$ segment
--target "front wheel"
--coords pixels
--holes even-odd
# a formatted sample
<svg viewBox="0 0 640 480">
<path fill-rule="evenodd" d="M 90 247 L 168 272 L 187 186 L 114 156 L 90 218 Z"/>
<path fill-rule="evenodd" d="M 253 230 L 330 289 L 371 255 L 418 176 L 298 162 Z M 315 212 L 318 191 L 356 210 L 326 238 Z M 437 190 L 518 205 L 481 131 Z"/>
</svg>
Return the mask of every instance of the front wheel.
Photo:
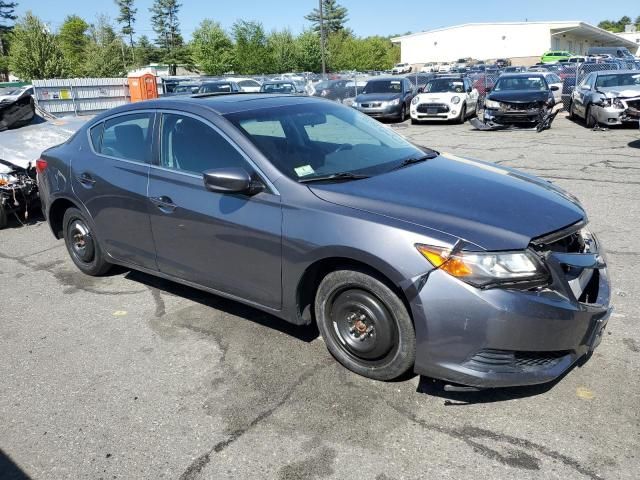
<svg viewBox="0 0 640 480">
<path fill-rule="evenodd" d="M 466 120 L 467 113 L 467 109 L 466 104 L 463 104 L 461 108 L 460 115 L 456 122 L 459 124 L 464 124 L 464 123 Z"/>
<path fill-rule="evenodd" d="M 399 120 L 401 123 L 405 121 L 406 117 L 406 107 L 404 104 L 401 109 Z"/>
<path fill-rule="evenodd" d="M 586 108 L 585 117 L 585 123 L 588 128 L 595 128 L 597 124 L 598 123 L 594 113 L 591 106 L 590 106 Z"/>
<path fill-rule="evenodd" d="M 366 377 L 378 380 L 392 380 L 404 374 L 413 366 L 415 359 L 415 333 L 411 319 L 403 302 L 386 284 L 363 272 L 351 270 L 340 270 L 328 274 L 322 281 L 316 294 L 315 305 L 315 314 L 318 327 L 328 349 L 341 364 L 350 370 Z"/>
<path fill-rule="evenodd" d="M 112 266 L 105 258 L 103 251 L 88 222 L 81 211 L 75 208 L 70 208 L 65 211 L 63 219 L 63 231 L 65 243 L 69 254 L 75 265 L 84 273 L 91 276 L 99 276 L 105 274 Z"/>
</svg>

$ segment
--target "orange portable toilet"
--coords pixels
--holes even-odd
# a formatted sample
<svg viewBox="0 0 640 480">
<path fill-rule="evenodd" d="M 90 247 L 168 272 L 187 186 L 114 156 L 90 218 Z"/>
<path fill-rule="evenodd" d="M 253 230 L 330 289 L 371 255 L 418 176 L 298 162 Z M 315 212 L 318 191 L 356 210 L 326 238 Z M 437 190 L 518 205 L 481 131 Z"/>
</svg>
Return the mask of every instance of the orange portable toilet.
<svg viewBox="0 0 640 480">
<path fill-rule="evenodd" d="M 138 76 L 129 77 L 128 80 L 131 102 L 136 102 L 144 100 L 158 98 L 158 94 L 156 76 L 152 74 L 149 73 Z"/>
</svg>

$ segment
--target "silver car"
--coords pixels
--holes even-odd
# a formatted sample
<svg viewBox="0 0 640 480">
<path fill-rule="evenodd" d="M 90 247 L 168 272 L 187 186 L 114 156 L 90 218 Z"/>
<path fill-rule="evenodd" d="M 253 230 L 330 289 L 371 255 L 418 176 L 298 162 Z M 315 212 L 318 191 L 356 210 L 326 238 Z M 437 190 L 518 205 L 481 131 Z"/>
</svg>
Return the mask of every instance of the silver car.
<svg viewBox="0 0 640 480">
<path fill-rule="evenodd" d="M 574 90 L 571 95 L 570 118 L 578 117 L 585 120 L 586 125 L 591 128 L 597 125 L 619 125 L 626 122 L 638 121 L 630 117 L 625 113 L 628 108 L 640 108 L 640 70 L 607 70 L 594 72 L 586 76 Z"/>
</svg>

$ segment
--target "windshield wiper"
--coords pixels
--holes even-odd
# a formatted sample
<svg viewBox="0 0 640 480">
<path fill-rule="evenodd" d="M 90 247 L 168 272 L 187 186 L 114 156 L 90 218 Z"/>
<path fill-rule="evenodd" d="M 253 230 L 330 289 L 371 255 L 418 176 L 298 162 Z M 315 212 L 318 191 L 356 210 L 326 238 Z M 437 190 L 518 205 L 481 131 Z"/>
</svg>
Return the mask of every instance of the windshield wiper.
<svg viewBox="0 0 640 480">
<path fill-rule="evenodd" d="M 400 163 L 392 168 L 390 171 L 398 170 L 414 164 L 423 162 L 432 159 L 437 158 L 438 154 L 434 152 L 417 157 L 411 157 L 404 160 Z"/>
<path fill-rule="evenodd" d="M 308 183 L 324 181 L 335 181 L 346 180 L 344 181 L 352 180 L 365 179 L 370 177 L 369 175 L 355 174 L 351 172 L 340 172 L 332 174 L 318 176 L 307 178 L 302 178 L 297 181 L 300 183 Z"/>
</svg>

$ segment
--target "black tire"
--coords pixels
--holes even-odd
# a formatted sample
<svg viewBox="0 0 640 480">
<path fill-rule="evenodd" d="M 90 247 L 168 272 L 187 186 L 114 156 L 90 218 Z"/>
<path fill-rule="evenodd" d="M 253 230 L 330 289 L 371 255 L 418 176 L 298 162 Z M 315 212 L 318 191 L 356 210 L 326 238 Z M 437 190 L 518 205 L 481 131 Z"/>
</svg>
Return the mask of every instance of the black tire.
<svg viewBox="0 0 640 480">
<path fill-rule="evenodd" d="M 597 123 L 596 118 L 592 114 L 591 106 L 588 106 L 585 112 L 585 125 L 589 128 L 593 128 L 595 127 Z"/>
<path fill-rule="evenodd" d="M 459 117 L 456 122 L 456 123 L 460 124 L 464 124 L 466 120 L 467 110 L 466 103 L 463 103 L 460 113 Z"/>
<path fill-rule="evenodd" d="M 568 118 L 575 121 L 576 120 L 576 116 L 574 108 L 574 102 L 570 102 L 569 107 Z"/>
<path fill-rule="evenodd" d="M 406 105 L 402 104 L 404 105 L 402 106 L 399 119 L 400 123 L 404 122 L 406 118 Z"/>
<path fill-rule="evenodd" d="M 0 206 L 0 231 L 8 226 L 8 217 L 7 212 L 5 208 L 1 203 Z"/>
<path fill-rule="evenodd" d="M 363 272 L 352 270 L 339 270 L 328 274 L 321 282 L 316 295 L 314 308 L 318 328 L 330 353 L 346 368 L 356 373 L 369 378 L 386 381 L 395 379 L 406 373 L 414 365 L 416 344 L 414 326 L 403 302 L 386 284 Z"/>
<path fill-rule="evenodd" d="M 420 122 L 417 120 L 413 118 L 411 118 L 411 124 L 414 125 L 418 125 Z"/>
<path fill-rule="evenodd" d="M 65 211 L 63 219 L 63 233 L 66 247 L 71 258 L 75 265 L 84 273 L 91 276 L 105 275 L 113 265 L 106 261 L 103 251 L 95 235 L 92 231 L 89 223 L 82 212 L 75 208 L 70 208 Z"/>
</svg>

